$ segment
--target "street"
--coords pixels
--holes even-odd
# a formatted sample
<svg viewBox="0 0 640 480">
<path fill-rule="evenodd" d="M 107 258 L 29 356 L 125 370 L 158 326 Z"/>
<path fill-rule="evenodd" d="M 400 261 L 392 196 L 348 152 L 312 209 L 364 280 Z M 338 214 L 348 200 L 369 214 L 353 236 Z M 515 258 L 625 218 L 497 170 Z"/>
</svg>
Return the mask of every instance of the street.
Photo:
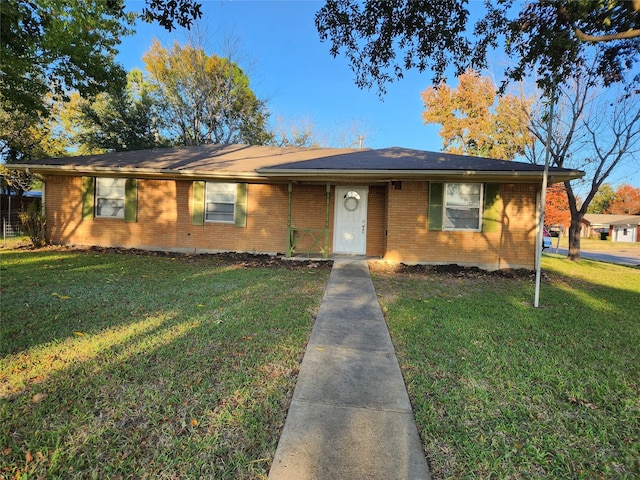
<svg viewBox="0 0 640 480">
<path fill-rule="evenodd" d="M 613 250 L 605 252 L 588 251 L 588 250 L 581 249 L 580 254 L 582 258 L 600 261 L 622 265 L 629 266 L 640 266 L 640 250 L 629 250 L 621 246 L 618 250 Z M 556 253 L 564 256 L 568 255 L 568 250 L 565 248 L 557 248 L 553 247 L 546 250 L 545 253 Z"/>
</svg>

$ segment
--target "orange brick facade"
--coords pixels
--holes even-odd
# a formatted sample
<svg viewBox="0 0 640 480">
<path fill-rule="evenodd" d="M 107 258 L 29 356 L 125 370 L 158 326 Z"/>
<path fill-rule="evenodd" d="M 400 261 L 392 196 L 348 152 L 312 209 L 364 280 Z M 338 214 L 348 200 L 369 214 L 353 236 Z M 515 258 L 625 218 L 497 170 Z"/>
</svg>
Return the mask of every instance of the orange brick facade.
<svg viewBox="0 0 640 480">
<path fill-rule="evenodd" d="M 135 222 L 127 222 L 121 219 L 82 218 L 82 178 L 69 176 L 48 176 L 45 180 L 46 233 L 48 241 L 56 244 L 109 246 L 191 252 L 233 251 L 263 253 L 286 253 L 288 241 L 289 195 L 287 184 L 249 184 L 247 192 L 247 220 L 245 228 L 230 224 L 206 222 L 202 225 L 192 225 L 193 182 L 188 180 L 142 179 L 137 180 L 137 217 Z M 410 263 L 427 263 L 475 265 L 485 268 L 534 268 L 534 258 L 536 197 L 539 186 L 532 184 L 503 184 L 500 188 L 502 226 L 496 233 L 428 231 L 428 181 L 406 181 L 401 184 L 370 185 L 368 195 L 366 255 Z M 291 192 L 291 225 L 300 228 L 313 229 L 322 245 L 328 216 L 329 253 L 332 253 L 335 186 L 330 189 L 328 210 L 326 184 L 293 184 Z M 299 251 L 317 250 L 312 238 L 300 238 Z"/>
</svg>

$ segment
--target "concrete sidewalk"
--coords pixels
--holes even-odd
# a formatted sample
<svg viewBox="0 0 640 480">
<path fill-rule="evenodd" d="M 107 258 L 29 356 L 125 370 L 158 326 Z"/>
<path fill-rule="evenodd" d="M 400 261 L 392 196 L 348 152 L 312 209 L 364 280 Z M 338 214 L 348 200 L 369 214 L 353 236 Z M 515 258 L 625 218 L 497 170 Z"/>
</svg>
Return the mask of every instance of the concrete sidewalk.
<svg viewBox="0 0 640 480">
<path fill-rule="evenodd" d="M 367 261 L 359 259 L 336 259 L 330 277 L 301 367 L 292 401 L 269 476 L 271 480 L 293 480 L 430 479 L 429 471 L 403 379 L 369 273 Z"/>
</svg>

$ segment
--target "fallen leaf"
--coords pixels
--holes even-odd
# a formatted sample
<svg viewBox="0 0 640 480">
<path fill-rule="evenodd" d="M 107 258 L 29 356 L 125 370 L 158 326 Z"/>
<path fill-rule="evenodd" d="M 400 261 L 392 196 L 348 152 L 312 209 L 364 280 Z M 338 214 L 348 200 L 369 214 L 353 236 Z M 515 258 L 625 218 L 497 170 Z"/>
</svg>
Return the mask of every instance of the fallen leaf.
<svg viewBox="0 0 640 480">
<path fill-rule="evenodd" d="M 197 307 L 201 308 L 205 306 L 204 304 L 198 304 Z"/>
<path fill-rule="evenodd" d="M 79 331 L 76 331 L 72 333 L 75 335 L 81 337 L 85 335 L 84 333 Z"/>
<path fill-rule="evenodd" d="M 29 463 L 33 460 L 33 456 L 30 451 L 27 451 L 25 457 L 26 464 L 27 463 Z"/>
<path fill-rule="evenodd" d="M 191 425 L 195 427 L 198 425 L 198 420 L 196 419 L 191 419 Z"/>
<path fill-rule="evenodd" d="M 40 393 L 35 394 L 32 398 L 32 402 L 37 404 L 48 397 L 48 394 L 40 392 Z"/>
</svg>

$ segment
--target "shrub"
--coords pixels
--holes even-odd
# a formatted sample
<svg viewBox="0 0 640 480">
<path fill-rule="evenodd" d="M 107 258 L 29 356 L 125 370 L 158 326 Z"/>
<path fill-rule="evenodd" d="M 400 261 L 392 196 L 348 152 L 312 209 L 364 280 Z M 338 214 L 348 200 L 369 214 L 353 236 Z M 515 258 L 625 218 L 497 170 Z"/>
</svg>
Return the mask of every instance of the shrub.
<svg viewBox="0 0 640 480">
<path fill-rule="evenodd" d="M 33 202 L 26 208 L 28 209 L 19 212 L 19 219 L 24 229 L 27 233 L 33 245 L 37 247 L 45 245 L 45 234 L 44 236 L 46 220 L 44 212 L 41 206 L 40 202 Z"/>
</svg>

